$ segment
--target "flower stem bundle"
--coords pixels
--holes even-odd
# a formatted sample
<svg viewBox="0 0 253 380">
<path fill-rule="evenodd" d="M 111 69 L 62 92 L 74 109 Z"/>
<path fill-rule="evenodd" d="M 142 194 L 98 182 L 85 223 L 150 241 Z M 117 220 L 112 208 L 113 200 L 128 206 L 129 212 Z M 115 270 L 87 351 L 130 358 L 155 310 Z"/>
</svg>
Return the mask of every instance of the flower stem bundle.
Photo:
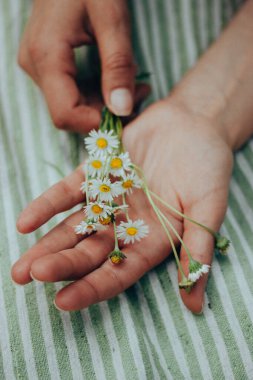
<svg viewBox="0 0 253 380">
<path fill-rule="evenodd" d="M 116 265 L 120 264 L 126 259 L 126 255 L 120 250 L 119 240 L 126 244 L 133 244 L 149 235 L 149 228 L 142 219 L 133 220 L 129 218 L 127 198 L 131 196 L 135 188 L 143 190 L 170 242 L 181 277 L 179 287 L 189 291 L 197 280 L 205 273 L 209 271 L 210 266 L 194 260 L 189 250 L 173 225 L 155 203 L 159 202 L 169 210 L 204 229 L 214 237 L 216 251 L 225 255 L 230 244 L 228 239 L 204 225 L 190 218 L 170 205 L 149 189 L 143 171 L 130 161 L 129 152 L 125 152 L 121 139 L 123 130 L 120 118 L 112 114 L 108 109 L 104 108 L 98 132 L 93 129 L 85 139 L 85 143 L 89 156 L 84 165 L 85 180 L 81 185 L 81 191 L 86 194 L 86 204 L 84 208 L 85 218 L 75 229 L 76 234 L 89 235 L 97 231 L 106 229 L 109 225 L 113 225 L 115 244 L 114 250 L 108 256 L 109 260 Z M 183 247 L 189 259 L 188 275 L 185 274 L 180 261 L 170 232 L 174 234 Z"/>
</svg>

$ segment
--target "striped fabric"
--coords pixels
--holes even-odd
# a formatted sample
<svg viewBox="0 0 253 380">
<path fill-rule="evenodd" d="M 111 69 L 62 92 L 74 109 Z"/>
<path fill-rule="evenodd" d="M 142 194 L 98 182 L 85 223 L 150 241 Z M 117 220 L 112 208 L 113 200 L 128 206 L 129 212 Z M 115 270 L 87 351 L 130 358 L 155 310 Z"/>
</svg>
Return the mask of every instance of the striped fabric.
<svg viewBox="0 0 253 380">
<path fill-rule="evenodd" d="M 52 302 L 56 291 L 61 288 L 61 284 L 32 283 L 24 287 L 13 285 L 9 274 L 12 263 L 55 223 L 59 221 L 59 217 L 29 236 L 22 236 L 16 233 L 15 219 L 23 207 L 32 199 L 60 179 L 61 175 L 54 166 L 61 168 L 64 174 L 69 173 L 82 158 L 83 145 L 79 136 L 56 131 L 52 126 L 41 93 L 16 65 L 15 59 L 20 37 L 30 10 L 31 1 L 0 0 L 0 216 L 0 345 L 0 379 L 44 380 L 115 379 L 195 379 L 236 380 L 253 379 L 253 253 L 253 141 L 249 142 L 237 155 L 230 189 L 229 206 L 222 232 L 229 236 L 233 244 L 228 259 L 214 259 L 206 294 L 206 307 L 202 316 L 195 316 L 183 306 L 178 293 L 176 268 L 173 261 L 167 261 L 146 275 L 135 285 L 119 296 L 79 312 L 58 312 Z M 130 6 L 133 19 L 133 40 L 137 61 L 142 69 L 152 72 L 153 97 L 150 102 L 166 95 L 198 57 L 217 36 L 240 5 L 238 0 L 132 0 Z M 85 56 L 81 49 L 78 54 L 79 61 Z"/>
</svg>

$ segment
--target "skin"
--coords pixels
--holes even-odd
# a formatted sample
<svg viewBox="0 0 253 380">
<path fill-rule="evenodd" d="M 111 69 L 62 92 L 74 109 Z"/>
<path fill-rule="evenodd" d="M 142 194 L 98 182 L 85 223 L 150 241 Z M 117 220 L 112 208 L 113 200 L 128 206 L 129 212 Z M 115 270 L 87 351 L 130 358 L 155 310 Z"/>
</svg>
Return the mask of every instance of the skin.
<svg viewBox="0 0 253 380">
<path fill-rule="evenodd" d="M 101 98 L 98 96 L 94 97 L 87 85 L 80 91 L 75 80 L 77 74 L 77 70 L 75 65 L 73 49 L 83 45 L 97 44 L 101 62 L 101 86 L 104 103 L 117 115 L 126 116 L 132 112 L 134 100 L 137 94 L 137 100 L 147 95 L 147 86 L 141 88 L 136 95 L 135 82 L 136 68 L 131 44 L 129 19 L 127 6 L 125 0 L 109 0 L 105 2 L 101 0 L 52 0 L 34 0 L 31 16 L 26 26 L 18 54 L 18 61 L 20 65 L 41 89 L 46 99 L 53 122 L 57 128 L 67 130 L 74 130 L 82 133 L 98 126 L 100 119 Z M 122 88 L 127 94 L 121 98 L 121 107 L 116 107 L 111 98 L 113 91 Z"/>
<path fill-rule="evenodd" d="M 253 98 L 252 66 L 253 62 L 253 28 L 252 24 L 253 10 L 253 2 L 248 0 L 219 39 L 205 54 L 193 69 L 182 80 L 169 97 L 152 105 L 124 129 L 123 142 L 133 161 L 143 168 L 149 187 L 166 201 L 182 212 L 217 231 L 220 227 L 226 211 L 229 182 L 233 163 L 233 151 L 239 148 L 253 133 L 253 110 L 249 99 Z M 12 269 L 12 279 L 19 284 L 26 284 L 33 279 L 52 282 L 69 279 L 74 281 L 59 291 L 55 300 L 56 306 L 63 310 L 76 310 L 115 296 L 134 283 L 149 270 L 167 258 L 170 253 L 171 248 L 167 238 L 145 196 L 141 191 L 136 191 L 135 195 L 128 198 L 131 219 L 142 218 L 150 227 L 150 234 L 140 242 L 127 247 L 121 246 L 128 258 L 121 266 L 113 266 L 107 259 L 107 255 L 114 249 L 112 229 L 108 229 L 105 233 L 98 233 L 85 239 L 75 234 L 73 228 L 84 217 L 81 211 L 75 213 L 53 229 L 19 259 Z M 21 214 L 17 223 L 18 230 L 22 233 L 28 233 L 36 229 L 58 213 L 69 209 L 83 201 L 83 196 L 79 190 L 80 183 L 84 178 L 80 167 L 75 172 L 48 190 L 30 204 Z M 194 259 L 206 264 L 211 264 L 213 253 L 213 238 L 208 233 L 162 208 L 189 248 Z M 183 301 L 188 308 L 197 314 L 203 310 L 204 293 L 208 276 L 204 274 L 188 295 L 183 289 L 180 293 Z M 185 251 L 181 248 L 180 260 L 187 275 L 188 260 Z M 173 236 L 176 245 L 178 240 Z"/>
</svg>

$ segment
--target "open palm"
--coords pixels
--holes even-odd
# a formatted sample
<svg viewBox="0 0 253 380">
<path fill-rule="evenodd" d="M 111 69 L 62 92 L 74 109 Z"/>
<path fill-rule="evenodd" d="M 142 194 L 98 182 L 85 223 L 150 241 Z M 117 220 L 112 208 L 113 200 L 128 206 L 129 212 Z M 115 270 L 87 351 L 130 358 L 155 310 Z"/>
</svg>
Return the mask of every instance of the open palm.
<svg viewBox="0 0 253 380">
<path fill-rule="evenodd" d="M 216 131 L 214 123 L 173 106 L 168 105 L 167 101 L 162 101 L 150 107 L 139 117 L 124 129 L 123 140 L 126 149 L 130 154 L 132 161 L 143 168 L 150 189 L 180 211 L 217 231 L 220 227 L 226 210 L 228 187 L 232 164 L 232 154 L 224 141 Z M 74 280 L 56 294 L 56 305 L 63 310 L 77 310 L 98 302 L 115 296 L 134 283 L 149 270 L 160 263 L 170 254 L 171 248 L 169 241 L 143 190 L 136 190 L 127 200 L 131 219 L 143 219 L 150 229 L 149 235 L 142 241 L 126 247 L 122 244 L 120 248 L 128 257 L 120 266 L 115 266 L 106 258 L 114 248 L 113 228 L 109 228 L 105 231 L 100 231 L 86 238 L 75 234 L 74 228 L 83 218 L 83 210 L 75 212 L 48 233 L 34 246 L 26 252 L 12 268 L 12 277 L 18 284 L 25 284 L 34 279 L 47 282 Z M 18 230 L 23 233 L 34 231 L 56 214 L 69 209 L 84 201 L 83 195 L 80 191 L 80 184 L 83 180 L 83 172 L 81 166 L 70 175 L 52 187 L 34 201 L 22 212 L 17 224 Z M 205 231 L 172 213 L 156 201 L 157 204 L 177 230 L 190 250 L 194 258 L 203 263 L 212 264 L 213 238 Z M 193 288 L 190 294 L 181 289 L 181 295 L 186 306 L 194 312 L 201 312 L 207 275 L 204 275 Z M 188 261 L 186 253 L 181 249 L 180 259 L 187 274 Z M 178 244 L 176 237 L 172 234 L 174 241 Z"/>
</svg>

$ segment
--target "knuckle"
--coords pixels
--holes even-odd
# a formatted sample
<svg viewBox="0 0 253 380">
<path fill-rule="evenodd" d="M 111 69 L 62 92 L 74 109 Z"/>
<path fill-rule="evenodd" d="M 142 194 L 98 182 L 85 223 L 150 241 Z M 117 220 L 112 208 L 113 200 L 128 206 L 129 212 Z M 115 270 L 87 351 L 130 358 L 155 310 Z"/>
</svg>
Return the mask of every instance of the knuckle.
<svg viewBox="0 0 253 380">
<path fill-rule="evenodd" d="M 106 58 L 105 67 L 108 71 L 129 71 L 132 73 L 136 72 L 135 71 L 135 65 L 133 61 L 133 58 L 131 54 L 127 54 L 120 52 L 118 52 L 114 53 Z"/>
<path fill-rule="evenodd" d="M 24 71 L 28 71 L 29 69 L 29 59 L 27 51 L 24 47 L 20 47 L 19 52 L 18 50 L 17 60 L 18 64 Z"/>
<path fill-rule="evenodd" d="M 104 271 L 107 277 L 112 279 L 112 283 L 116 284 L 115 285 L 115 289 L 117 290 L 115 293 L 113 292 L 115 295 L 124 291 L 126 287 L 123 281 L 120 277 L 120 276 L 117 272 L 117 270 L 110 269 L 105 265 L 107 265 L 106 263 L 103 267 L 103 271 Z"/>
<path fill-rule="evenodd" d="M 92 303 L 96 302 L 100 302 L 102 299 L 101 295 L 97 287 L 93 284 L 91 280 L 86 277 L 80 280 L 84 283 L 82 284 L 87 287 L 87 284 L 90 290 L 90 294 L 91 292 L 94 302 Z"/>
<path fill-rule="evenodd" d="M 67 130 L 68 128 L 68 119 L 66 115 L 64 113 L 60 112 L 54 112 L 52 115 L 52 119 L 54 124 L 57 129 L 62 130 Z"/>
<path fill-rule="evenodd" d="M 32 42 L 30 42 L 28 46 L 28 50 L 31 57 L 34 59 L 39 55 L 41 54 L 41 49 L 38 43 Z"/>
<path fill-rule="evenodd" d="M 39 40 L 31 40 L 28 45 L 27 50 L 28 48 L 28 52 L 32 60 L 36 62 L 39 61 L 43 60 L 43 59 L 47 54 L 47 46 L 45 46 L 45 43 Z"/>
<path fill-rule="evenodd" d="M 73 190 L 69 184 L 67 183 L 66 179 L 64 179 L 60 182 L 59 183 L 59 190 L 60 188 L 63 195 L 66 199 L 68 198 L 72 202 L 74 201 L 73 196 Z"/>
</svg>

